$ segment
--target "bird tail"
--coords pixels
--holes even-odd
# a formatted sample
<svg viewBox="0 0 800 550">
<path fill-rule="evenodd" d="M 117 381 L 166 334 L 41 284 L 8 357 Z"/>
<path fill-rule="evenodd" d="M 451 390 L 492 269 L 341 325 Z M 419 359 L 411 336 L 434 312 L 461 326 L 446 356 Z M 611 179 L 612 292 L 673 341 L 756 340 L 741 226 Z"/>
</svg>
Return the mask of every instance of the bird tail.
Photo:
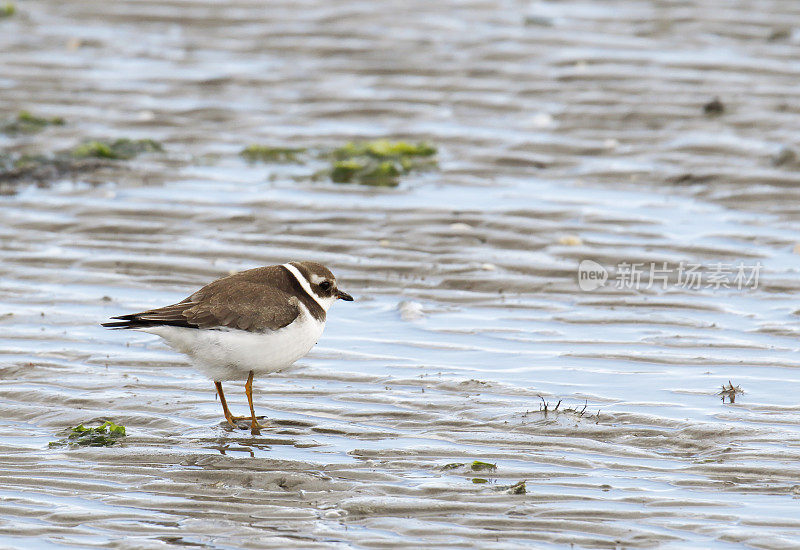
<svg viewBox="0 0 800 550">
<path fill-rule="evenodd" d="M 137 319 L 135 314 L 130 314 L 116 317 L 112 317 L 112 319 L 118 319 L 118 321 L 114 321 L 103 323 L 101 323 L 101 326 L 112 329 L 125 329 L 140 328 L 149 324 Z"/>
</svg>

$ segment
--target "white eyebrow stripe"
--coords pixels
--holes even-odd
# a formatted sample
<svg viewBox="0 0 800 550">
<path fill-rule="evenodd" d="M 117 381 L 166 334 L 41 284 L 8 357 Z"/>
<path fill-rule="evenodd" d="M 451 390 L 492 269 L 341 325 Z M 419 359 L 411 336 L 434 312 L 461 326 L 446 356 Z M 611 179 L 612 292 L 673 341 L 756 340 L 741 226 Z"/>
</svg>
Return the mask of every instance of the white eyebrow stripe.
<svg viewBox="0 0 800 550">
<path fill-rule="evenodd" d="M 323 277 L 321 277 L 313 273 L 311 273 L 311 282 L 315 284 L 319 284 L 324 281 L 327 280 Z"/>
<path fill-rule="evenodd" d="M 295 278 L 306 293 L 324 310 L 325 310 L 325 306 L 321 302 L 311 288 L 307 280 L 297 268 L 289 263 L 283 264 L 283 265 Z"/>
</svg>

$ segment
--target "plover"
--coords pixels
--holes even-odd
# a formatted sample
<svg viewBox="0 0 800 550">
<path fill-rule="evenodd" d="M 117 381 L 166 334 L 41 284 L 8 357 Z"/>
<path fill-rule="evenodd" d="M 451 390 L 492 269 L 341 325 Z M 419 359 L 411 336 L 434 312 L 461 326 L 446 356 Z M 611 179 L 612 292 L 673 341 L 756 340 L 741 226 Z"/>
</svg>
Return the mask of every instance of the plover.
<svg viewBox="0 0 800 550">
<path fill-rule="evenodd" d="M 250 269 L 213 281 L 179 303 L 137 313 L 113 317 L 116 321 L 101 324 L 111 329 L 133 329 L 159 335 L 172 348 L 189 356 L 197 367 L 214 381 L 227 422 L 236 429 L 239 420 L 250 420 L 251 433 L 258 434 L 263 426 L 258 423 L 253 405 L 252 384 L 255 375 L 276 372 L 288 367 L 305 354 L 316 344 L 326 325 L 326 312 L 337 299 L 352 301 L 352 296 L 338 288 L 334 275 L 324 265 L 307 261 Z M 251 416 L 235 417 L 229 411 L 223 391 L 222 381 L 246 380 L 245 389 Z"/>
</svg>

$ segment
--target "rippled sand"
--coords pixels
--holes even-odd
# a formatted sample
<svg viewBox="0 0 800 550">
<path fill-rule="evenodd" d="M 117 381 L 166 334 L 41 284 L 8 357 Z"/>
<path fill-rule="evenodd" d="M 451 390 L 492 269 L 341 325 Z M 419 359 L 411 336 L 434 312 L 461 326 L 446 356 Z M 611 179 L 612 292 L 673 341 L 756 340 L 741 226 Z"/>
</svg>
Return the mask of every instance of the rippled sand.
<svg viewBox="0 0 800 550">
<path fill-rule="evenodd" d="M 15 17 L 0 21 L 0 107 L 5 114 L 25 109 L 66 118 L 69 124 L 29 137 L 0 137 L 0 146 L 11 151 L 54 151 L 98 135 L 162 139 L 168 151 L 69 181 L 5 187 L 0 207 L 0 542 L 3 547 L 230 548 L 429 547 L 724 547 L 793 548 L 800 545 L 800 426 L 797 300 L 798 162 L 791 157 L 800 121 L 797 97 L 800 6 L 793 2 L 485 2 L 329 3 L 159 2 L 65 3 L 20 1 Z M 175 302 L 209 280 L 236 270 L 305 257 L 327 263 L 358 301 L 333 307 L 325 335 L 315 350 L 288 372 L 255 381 L 256 404 L 274 426 L 259 437 L 226 428 L 211 384 L 153 336 L 99 328 L 112 315 Z M 331 147 L 355 138 L 384 137 L 428 140 L 440 146 L 440 171 L 407 177 L 398 189 L 368 189 L 308 181 L 302 166 L 247 165 L 235 153 L 251 142 Z M 575 274 L 582 258 L 612 267 L 622 262 L 763 263 L 758 289 L 618 289 L 613 281 L 592 293 L 579 291 Z M 127 426 L 129 437 L 110 448 L 49 448 L 65 428 L 104 419 Z M 246 408 L 241 385 L 226 386 L 234 413 Z M 746 391 L 730 404 L 717 394 L 729 380 Z M 707 115 L 702 107 L 718 95 L 725 112 Z M 494 471 L 471 471 L 475 459 L 497 465 Z M 525 495 L 510 488 L 524 479 Z"/>
</svg>

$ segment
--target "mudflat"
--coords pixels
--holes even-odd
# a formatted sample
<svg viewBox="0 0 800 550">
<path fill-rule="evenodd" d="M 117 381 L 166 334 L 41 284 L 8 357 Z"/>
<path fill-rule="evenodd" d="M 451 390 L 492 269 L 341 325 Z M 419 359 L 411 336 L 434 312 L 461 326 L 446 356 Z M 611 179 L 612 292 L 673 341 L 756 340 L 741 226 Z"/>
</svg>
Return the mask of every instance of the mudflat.
<svg viewBox="0 0 800 550">
<path fill-rule="evenodd" d="M 0 145 L 16 167 L 0 179 L 0 541 L 3 547 L 211 548 L 564 547 L 617 548 L 796 547 L 800 538 L 800 419 L 797 329 L 799 182 L 796 156 L 799 4 L 791 3 L 679 2 L 512 3 L 484 2 L 324 3 L 173 2 L 65 3 L 26 1 L 0 23 L 0 109 L 10 121 L 21 111 L 64 120 L 30 132 L 3 132 Z M 309 258 L 329 265 L 357 302 L 332 307 L 326 332 L 313 352 L 286 372 L 256 380 L 257 408 L 273 426 L 256 438 L 224 424 L 212 384 L 153 336 L 103 330 L 98 324 L 113 315 L 168 304 L 229 271 Z M 437 149 L 435 169 L 412 171 L 388 187 L 330 182 L 324 151 L 375 138 L 431 143 Z M 71 427 L 108 421 L 126 428 L 126 436 L 102 448 L 59 443 Z M 578 265 L 589 259 L 606 271 L 605 285 L 581 291 Z M 282 153 L 268 162 L 251 162 L 239 152 L 258 143 L 310 154 Z M 111 159 L 113 139 L 133 139 L 143 154 Z M 225 386 L 232 412 L 243 415 L 246 405 L 241 385 Z M 639 280 L 626 275 L 625 266 L 639 265 Z M 693 265 L 703 278 L 686 281 Z"/>
</svg>

